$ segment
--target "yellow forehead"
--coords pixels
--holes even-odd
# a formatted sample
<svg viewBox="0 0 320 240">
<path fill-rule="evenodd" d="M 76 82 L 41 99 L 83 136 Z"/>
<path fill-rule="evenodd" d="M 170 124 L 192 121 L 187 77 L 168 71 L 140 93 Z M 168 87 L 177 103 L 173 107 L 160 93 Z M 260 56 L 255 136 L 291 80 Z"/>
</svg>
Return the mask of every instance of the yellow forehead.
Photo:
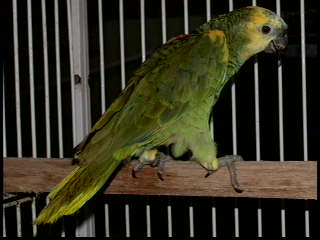
<svg viewBox="0 0 320 240">
<path fill-rule="evenodd" d="M 276 27 L 281 25 L 281 23 L 279 20 L 279 18 L 274 15 L 267 14 L 260 9 L 251 17 L 251 22 L 258 27 L 266 24 L 270 24 Z"/>
</svg>

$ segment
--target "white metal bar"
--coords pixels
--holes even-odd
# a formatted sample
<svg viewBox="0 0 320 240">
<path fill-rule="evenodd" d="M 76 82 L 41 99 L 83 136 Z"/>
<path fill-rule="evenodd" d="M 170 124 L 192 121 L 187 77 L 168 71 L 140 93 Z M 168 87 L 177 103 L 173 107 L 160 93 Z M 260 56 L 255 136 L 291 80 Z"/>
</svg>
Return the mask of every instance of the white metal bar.
<svg viewBox="0 0 320 240">
<path fill-rule="evenodd" d="M 141 32 L 141 47 L 142 57 L 142 61 L 143 63 L 146 59 L 146 51 L 145 34 L 145 2 L 144 0 L 140 0 L 140 14 Z"/>
<path fill-rule="evenodd" d="M 19 55 L 18 34 L 18 27 L 17 4 L 17 0 L 13 0 L 13 28 L 14 48 L 14 61 L 15 81 L 15 94 L 16 112 L 16 116 L 17 136 L 17 149 L 18 157 L 22 157 L 22 148 L 21 127 L 21 121 L 20 98 L 20 94 L 19 63 Z"/>
<path fill-rule="evenodd" d="M 32 199 L 31 211 L 32 209 L 32 223 L 33 233 L 33 237 L 36 237 L 37 233 L 37 225 L 34 223 L 36 219 L 36 199 L 34 196 Z"/>
<path fill-rule="evenodd" d="M 103 205 L 105 206 L 105 228 L 106 234 L 105 232 L 106 237 L 110 237 L 110 232 L 109 217 L 109 205 L 107 204 Z"/>
<path fill-rule="evenodd" d="M 61 232 L 61 237 L 65 237 L 66 236 L 65 233 L 65 221 L 63 217 L 62 220 L 62 224 L 61 229 L 62 227 Z"/>
<path fill-rule="evenodd" d="M 284 206 L 284 200 L 281 200 L 281 237 L 286 237 L 286 212 Z"/>
<path fill-rule="evenodd" d="M 151 223 L 150 210 L 150 206 L 148 203 L 146 206 L 146 217 L 147 233 L 147 237 L 151 237 Z"/>
<path fill-rule="evenodd" d="M 188 34 L 189 32 L 189 24 L 188 9 L 188 0 L 184 0 L 184 30 L 185 34 Z"/>
<path fill-rule="evenodd" d="M 302 77 L 302 102 L 303 124 L 303 147 L 304 161 L 308 161 L 308 148 L 307 115 L 307 96 L 306 75 L 306 52 L 305 31 L 305 4 L 304 0 L 300 0 L 300 19 L 301 25 L 300 23 L 301 29 L 301 55 Z M 306 200 L 305 219 L 305 236 L 308 237 L 310 236 L 309 212 L 307 208 L 307 204 L 308 202 Z"/>
<path fill-rule="evenodd" d="M 3 126 L 3 157 L 7 157 L 7 151 L 6 134 L 6 120 L 5 111 L 6 113 L 5 108 L 5 83 L 4 85 L 5 80 L 4 71 L 4 67 L 3 70 L 3 84 L 2 82 L 3 90 L 3 103 L 2 101 L 3 107 L 2 105 L 3 113 L 3 122 L 2 120 Z"/>
<path fill-rule="evenodd" d="M 161 14 L 162 30 L 162 42 L 163 44 L 166 43 L 167 39 L 166 22 L 166 0 L 161 0 Z"/>
<path fill-rule="evenodd" d="M 232 113 L 232 130 L 233 148 L 233 154 L 236 155 L 237 155 L 237 135 L 236 116 L 236 94 L 235 83 L 233 83 L 231 87 Z M 235 237 L 239 237 L 239 210 L 236 206 L 234 209 L 235 228 Z M 229 11 L 233 11 L 233 1 L 231 0 L 229 0 Z M 237 204 L 237 199 L 235 199 L 235 203 Z"/>
<path fill-rule="evenodd" d="M 306 203 L 305 218 L 305 237 L 310 237 L 310 220 L 309 222 L 310 217 L 309 215 L 309 211 L 307 207 L 307 205 L 308 201 L 306 199 Z"/>
<path fill-rule="evenodd" d="M 20 237 L 22 236 L 22 232 L 21 219 L 21 208 L 19 202 L 16 206 L 16 210 L 17 226 L 17 236 Z"/>
<path fill-rule="evenodd" d="M 259 70 L 258 65 L 257 56 L 255 56 L 254 69 L 254 82 L 255 100 L 255 124 L 256 142 L 256 160 L 259 161 L 261 160 L 260 141 L 260 123 L 259 104 Z"/>
<path fill-rule="evenodd" d="M 125 57 L 124 40 L 124 24 L 123 4 L 123 0 L 119 0 L 119 12 L 120 30 L 120 47 L 121 65 L 121 88 L 124 89 L 126 84 L 125 75 Z"/>
<path fill-rule="evenodd" d="M 30 95 L 30 100 L 31 120 L 31 126 L 32 146 L 32 157 L 35 158 L 37 157 L 37 149 L 36 132 L 36 128 L 35 107 L 35 103 L 34 82 L 34 66 L 33 57 L 34 59 L 33 52 L 33 38 L 32 17 L 32 9 L 31 0 L 27 0 L 27 5 L 28 33 L 28 39 L 29 59 L 29 75 Z"/>
<path fill-rule="evenodd" d="M 78 143 L 84 138 L 91 128 L 90 101 L 90 91 L 88 82 L 89 70 L 88 36 L 87 9 L 87 0 L 80 0 L 78 1 L 69 1 L 70 19 L 70 35 L 72 50 L 72 74 L 71 78 L 72 86 L 74 89 L 74 99 L 75 123 L 75 143 Z"/>
<path fill-rule="evenodd" d="M 278 60 L 278 96 L 279 100 L 278 104 L 279 112 L 279 137 L 280 157 L 280 161 L 284 161 L 284 144 L 283 125 L 283 89 L 282 85 L 283 81 L 282 74 L 282 67 L 280 63 L 280 60 Z M 280 17 L 281 13 L 280 4 L 280 0 L 277 0 L 276 3 L 276 12 Z"/>
<path fill-rule="evenodd" d="M 254 82 L 255 102 L 255 123 L 256 143 L 256 161 L 260 161 L 261 159 L 261 151 L 260 147 L 261 143 L 260 138 L 260 123 L 259 96 L 259 69 L 258 60 L 257 56 L 255 56 L 254 69 Z M 262 237 L 262 216 L 261 201 L 262 200 L 258 199 L 258 204 L 259 206 L 257 210 L 258 230 L 258 237 Z M 257 5 L 256 0 L 253 0 L 251 5 L 255 6 Z"/>
<path fill-rule="evenodd" d="M 105 67 L 104 54 L 103 27 L 103 9 L 102 0 L 98 0 L 98 5 L 99 29 L 99 34 L 100 54 L 100 67 L 101 87 L 101 113 L 104 113 L 106 109 L 105 96 Z"/>
<path fill-rule="evenodd" d="M 76 138 L 76 131 L 75 102 L 75 85 L 74 81 L 73 52 L 73 36 L 72 29 L 71 10 L 71 5 L 70 0 L 66 0 L 67 2 L 67 9 L 68 27 L 68 31 L 69 47 L 69 51 L 70 71 L 71 91 L 71 95 L 72 115 L 72 126 L 73 142 L 73 146 L 76 146 L 77 143 Z"/>
<path fill-rule="evenodd" d="M 59 22 L 59 5 L 58 0 L 54 0 L 54 12 L 55 32 L 55 45 L 56 65 L 56 74 L 57 94 L 57 103 L 58 123 L 58 129 L 59 149 L 59 157 L 62 158 L 63 156 L 63 135 L 62 130 L 63 132 L 62 113 L 61 92 L 61 73 L 60 52 L 60 43 Z"/>
<path fill-rule="evenodd" d="M 207 21 L 211 20 L 211 0 L 206 0 L 206 17 Z"/>
<path fill-rule="evenodd" d="M 47 194 L 46 199 L 46 204 L 47 206 L 50 202 L 50 200 Z"/>
<path fill-rule="evenodd" d="M 235 224 L 235 237 L 239 237 L 239 211 L 238 207 L 236 207 L 234 208 Z"/>
<path fill-rule="evenodd" d="M 216 207 L 213 206 L 212 209 L 212 237 L 217 237 L 217 233 L 216 220 Z"/>
<path fill-rule="evenodd" d="M 48 46 L 47 33 L 46 12 L 46 1 L 42 0 L 41 3 L 42 23 L 43 43 L 43 47 L 44 67 L 44 72 L 45 92 L 45 101 L 46 129 L 46 157 L 49 158 L 51 157 L 51 146 L 50 115 L 50 107 L 49 86 L 49 79 L 48 58 Z"/>
<path fill-rule="evenodd" d="M 4 207 L 2 208 L 3 214 L 3 237 L 6 237 L 6 225 L 5 212 L 5 208 Z"/>
<path fill-rule="evenodd" d="M 171 205 L 169 205 L 167 206 L 168 222 L 168 237 L 172 237 L 172 212 Z"/>
<path fill-rule="evenodd" d="M 300 17 L 301 25 L 300 23 L 301 29 L 301 55 L 302 75 L 302 91 L 303 121 L 303 145 L 304 161 L 308 161 L 308 146 L 307 125 L 307 105 L 306 74 L 306 54 L 305 33 L 305 9 L 304 0 L 300 0 Z"/>
<path fill-rule="evenodd" d="M 71 83 L 74 105 L 73 104 L 74 118 L 74 145 L 78 144 L 87 134 L 91 127 L 90 102 L 90 91 L 88 82 L 89 70 L 88 33 L 87 0 L 67 1 L 69 34 L 70 56 Z M 87 208 L 85 208 L 82 216 L 84 220 L 77 219 L 76 236 L 95 237 L 95 232 L 94 215 L 90 213 Z"/>
<path fill-rule="evenodd" d="M 125 219 L 126 233 L 126 237 L 129 238 L 130 236 L 130 214 L 129 210 L 130 212 L 129 205 L 127 204 L 125 204 Z"/>
<path fill-rule="evenodd" d="M 229 0 L 229 11 L 233 11 L 234 7 L 233 6 L 233 0 Z"/>
<path fill-rule="evenodd" d="M 258 237 L 262 237 L 262 215 L 261 200 L 259 199 L 258 205 L 259 204 L 257 212 L 257 217 L 258 217 L 257 221 L 258 225 Z"/>
<path fill-rule="evenodd" d="M 190 237 L 193 238 L 194 238 L 194 217 L 193 210 L 193 206 L 189 206 L 189 219 L 190 233 Z"/>
</svg>

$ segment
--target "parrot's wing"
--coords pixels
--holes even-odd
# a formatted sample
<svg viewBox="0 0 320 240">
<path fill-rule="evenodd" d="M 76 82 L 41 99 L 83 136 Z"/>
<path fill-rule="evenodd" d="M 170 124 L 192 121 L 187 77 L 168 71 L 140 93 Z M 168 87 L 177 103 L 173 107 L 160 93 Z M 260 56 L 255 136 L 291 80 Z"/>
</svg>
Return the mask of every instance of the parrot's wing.
<svg viewBox="0 0 320 240">
<path fill-rule="evenodd" d="M 179 36 L 171 39 L 164 45 L 154 53 L 152 58 L 143 63 L 141 67 L 136 71 L 134 76 L 130 79 L 127 86 L 120 94 L 117 98 L 100 118 L 95 124 L 92 128 L 90 132 L 74 149 L 74 153 L 79 153 L 83 150 L 87 143 L 96 133 L 98 131 L 102 128 L 111 120 L 114 115 L 122 110 L 127 103 L 130 97 L 136 86 L 145 76 L 145 75 L 149 73 L 163 63 L 164 58 L 168 55 L 178 47 L 183 46 L 182 42 L 188 40 L 190 37 L 190 35 L 179 35 Z"/>
<path fill-rule="evenodd" d="M 112 142 L 116 142 L 115 146 L 119 148 L 136 144 L 144 145 L 153 141 L 156 145 L 166 140 L 164 139 L 153 139 L 158 132 L 167 128 L 171 123 L 176 121 L 184 113 L 193 107 L 196 101 L 208 97 L 206 90 L 211 79 L 223 80 L 227 67 L 227 63 L 229 54 L 225 34 L 221 31 L 215 30 L 199 35 L 182 35 L 171 40 L 161 48 L 155 52 L 151 59 L 143 64 L 130 81 L 129 84 L 115 101 L 94 126 L 88 136 L 79 146 L 77 150 L 79 154 L 90 143 L 90 139 L 100 131 L 106 127 L 114 129 L 109 132 Z"/>
<path fill-rule="evenodd" d="M 170 124 L 177 121 L 181 115 L 194 108 L 197 102 L 207 98 L 207 91 L 208 85 L 214 78 L 218 82 L 224 80 L 229 55 L 226 38 L 223 32 L 218 30 L 214 30 L 200 35 L 183 35 L 173 39 L 153 54 L 151 59 L 143 64 L 141 68 L 137 71 L 127 87 L 94 126 L 91 132 L 85 140 L 80 145 L 78 151 L 82 151 L 86 145 L 90 145 L 90 139 L 105 127 L 114 129 L 109 132 L 109 136 L 117 148 L 127 147 L 135 145 L 143 146 L 147 144 L 158 145 L 165 141 L 158 133 L 167 129 Z M 104 139 L 101 141 L 108 141 Z"/>
</svg>

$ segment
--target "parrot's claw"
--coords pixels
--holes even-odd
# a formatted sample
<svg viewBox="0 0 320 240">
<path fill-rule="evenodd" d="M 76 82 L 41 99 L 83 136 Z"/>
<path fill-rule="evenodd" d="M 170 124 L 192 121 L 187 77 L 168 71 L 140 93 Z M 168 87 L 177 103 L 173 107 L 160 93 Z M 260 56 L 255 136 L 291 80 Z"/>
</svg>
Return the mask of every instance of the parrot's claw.
<svg viewBox="0 0 320 240">
<path fill-rule="evenodd" d="M 136 173 L 141 170 L 144 166 L 145 164 L 143 162 L 139 162 L 132 170 L 131 175 L 132 173 L 132 177 L 137 178 Z"/>
<path fill-rule="evenodd" d="M 132 175 L 132 177 L 137 178 L 136 173 L 140 171 L 145 165 L 150 165 L 153 167 L 158 167 L 157 176 L 158 174 L 159 179 L 163 181 L 165 179 L 163 178 L 164 172 L 165 162 L 172 159 L 170 156 L 165 154 L 161 152 L 157 152 L 156 155 L 157 156 L 153 159 L 149 159 L 147 154 L 150 153 L 150 149 L 149 152 L 147 152 L 140 157 L 139 159 L 139 163 L 133 168 L 131 173 Z"/>
<path fill-rule="evenodd" d="M 237 155 L 227 155 L 220 158 L 218 158 L 220 166 L 219 168 L 226 166 L 227 166 L 230 176 L 231 184 L 235 191 L 239 193 L 243 192 L 244 190 L 240 185 L 238 182 L 237 178 L 236 169 L 234 163 L 234 162 L 239 161 L 243 161 L 243 159 L 241 156 Z M 208 170 L 207 175 L 206 173 L 205 178 L 209 177 L 212 174 L 217 170 Z"/>
<path fill-rule="evenodd" d="M 240 185 L 239 183 L 238 183 L 236 170 L 234 162 L 241 161 L 243 161 L 243 159 L 241 156 L 237 155 L 228 155 L 218 158 L 220 166 L 221 167 L 227 166 L 230 176 L 231 184 L 235 191 L 239 193 L 243 192 L 244 190 Z M 208 172 L 207 174 L 208 176 L 213 173 Z"/>
<path fill-rule="evenodd" d="M 165 179 L 163 178 L 164 172 L 165 164 L 167 161 L 173 159 L 168 155 L 163 154 L 165 153 L 160 153 L 158 159 L 157 157 L 157 161 L 152 165 L 153 167 L 157 166 L 158 168 L 157 174 L 159 178 L 159 179 L 163 181 Z"/>
</svg>

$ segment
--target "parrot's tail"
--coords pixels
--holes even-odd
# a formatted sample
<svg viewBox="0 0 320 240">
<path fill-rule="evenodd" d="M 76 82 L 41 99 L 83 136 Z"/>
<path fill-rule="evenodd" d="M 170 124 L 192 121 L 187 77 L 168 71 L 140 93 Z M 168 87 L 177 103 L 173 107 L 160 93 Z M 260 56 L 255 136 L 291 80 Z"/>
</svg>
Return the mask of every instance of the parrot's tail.
<svg viewBox="0 0 320 240">
<path fill-rule="evenodd" d="M 92 163 L 77 168 L 58 185 L 48 196 L 51 200 L 49 204 L 41 211 L 35 222 L 37 224 L 43 224 L 54 223 L 61 217 L 65 215 L 72 215 L 84 205 L 105 183 L 120 163 L 120 161 L 112 157 L 107 161 L 111 164 Z"/>
</svg>

